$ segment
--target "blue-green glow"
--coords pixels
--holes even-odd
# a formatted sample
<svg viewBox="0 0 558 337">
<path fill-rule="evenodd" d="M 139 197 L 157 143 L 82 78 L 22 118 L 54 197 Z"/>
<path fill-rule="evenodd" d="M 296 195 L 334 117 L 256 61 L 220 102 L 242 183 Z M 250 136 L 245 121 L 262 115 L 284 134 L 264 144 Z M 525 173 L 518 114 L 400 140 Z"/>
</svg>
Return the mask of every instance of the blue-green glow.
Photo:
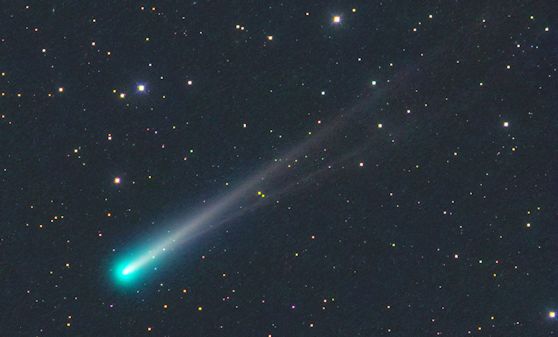
<svg viewBox="0 0 558 337">
<path fill-rule="evenodd" d="M 125 285 L 133 284 L 136 281 L 144 274 L 144 270 L 135 266 L 133 260 L 124 260 L 117 264 L 113 269 L 113 277 L 118 284 Z"/>
<path fill-rule="evenodd" d="M 128 274 L 133 273 L 134 269 L 132 266 L 128 266 L 122 271 L 122 275 L 130 275 Z"/>
</svg>

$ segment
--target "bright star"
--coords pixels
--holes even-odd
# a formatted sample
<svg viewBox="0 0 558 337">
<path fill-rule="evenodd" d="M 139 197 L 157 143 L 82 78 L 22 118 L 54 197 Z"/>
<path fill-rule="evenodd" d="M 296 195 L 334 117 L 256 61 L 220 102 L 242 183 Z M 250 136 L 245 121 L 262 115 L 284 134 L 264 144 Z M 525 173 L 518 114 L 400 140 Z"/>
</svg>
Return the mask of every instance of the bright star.
<svg viewBox="0 0 558 337">
<path fill-rule="evenodd" d="M 138 91 L 143 92 L 145 91 L 145 85 L 141 84 L 137 86 Z"/>
</svg>

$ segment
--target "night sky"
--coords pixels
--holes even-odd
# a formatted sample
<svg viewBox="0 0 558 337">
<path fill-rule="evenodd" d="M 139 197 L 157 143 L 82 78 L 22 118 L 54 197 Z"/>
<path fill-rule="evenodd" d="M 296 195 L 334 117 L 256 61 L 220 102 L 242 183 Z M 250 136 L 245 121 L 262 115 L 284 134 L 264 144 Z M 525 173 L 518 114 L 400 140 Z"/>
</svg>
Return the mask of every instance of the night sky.
<svg viewBox="0 0 558 337">
<path fill-rule="evenodd" d="M 6 2 L 0 10 L 0 332 L 2 336 L 251 336 L 266 337 L 317 336 L 548 336 L 558 334 L 557 238 L 558 96 L 558 5 L 553 1 L 243 1 L 112 1 Z M 210 210 L 223 197 L 232 203 L 194 235 L 184 238 L 127 282 L 120 279 L 119 263 L 138 256 Z"/>
</svg>

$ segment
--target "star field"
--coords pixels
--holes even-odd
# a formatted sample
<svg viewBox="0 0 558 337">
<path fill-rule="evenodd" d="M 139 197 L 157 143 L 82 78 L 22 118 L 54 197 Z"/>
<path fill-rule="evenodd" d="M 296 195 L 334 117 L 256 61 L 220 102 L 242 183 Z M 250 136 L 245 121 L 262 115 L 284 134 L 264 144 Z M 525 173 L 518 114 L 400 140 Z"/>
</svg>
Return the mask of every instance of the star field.
<svg viewBox="0 0 558 337">
<path fill-rule="evenodd" d="M 2 336 L 552 336 L 557 334 L 558 289 L 556 268 L 557 164 L 558 52 L 557 5 L 551 1 L 511 1 L 504 2 L 330 1 L 241 1 L 9 2 L 0 11 L 0 177 L 2 214 L 0 221 L 0 329 Z M 121 263 L 173 230 L 168 226 L 212 205 L 216 198 L 235 190 L 267 164 L 278 169 L 249 188 L 220 223 L 136 276 Z"/>
</svg>

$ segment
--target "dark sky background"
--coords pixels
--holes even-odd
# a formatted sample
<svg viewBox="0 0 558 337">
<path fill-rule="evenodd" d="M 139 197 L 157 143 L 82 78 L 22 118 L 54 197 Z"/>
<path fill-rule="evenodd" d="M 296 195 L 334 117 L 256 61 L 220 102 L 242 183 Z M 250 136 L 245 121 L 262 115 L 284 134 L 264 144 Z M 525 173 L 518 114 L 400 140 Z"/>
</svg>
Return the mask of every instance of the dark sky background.
<svg viewBox="0 0 558 337">
<path fill-rule="evenodd" d="M 0 10 L 0 335 L 5 336 L 488 336 L 554 336 L 558 330 L 557 242 L 557 165 L 558 49 L 557 4 L 553 1 L 179 1 L 9 1 Z M 122 253 L 144 245 L 190 212 L 203 210 L 212 200 L 238 186 L 261 167 L 276 161 L 282 164 L 281 177 L 257 187 L 242 201 L 251 209 L 180 248 L 140 280 L 124 287 L 113 277 L 114 264 Z M 314 144 L 294 159 L 283 156 L 306 140 Z"/>
</svg>

